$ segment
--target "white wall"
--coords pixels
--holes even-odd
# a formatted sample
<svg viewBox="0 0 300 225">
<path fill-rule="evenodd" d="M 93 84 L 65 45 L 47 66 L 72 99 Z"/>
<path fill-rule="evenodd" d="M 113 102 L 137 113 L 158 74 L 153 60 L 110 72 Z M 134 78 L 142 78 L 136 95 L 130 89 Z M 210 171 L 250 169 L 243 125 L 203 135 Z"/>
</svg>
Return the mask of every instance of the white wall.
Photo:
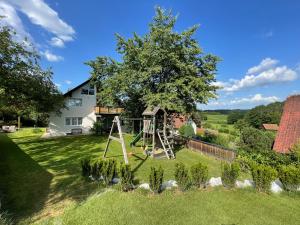
<svg viewBox="0 0 300 225">
<path fill-rule="evenodd" d="M 96 105 L 96 88 L 94 95 L 81 95 L 81 89 L 89 86 L 89 84 L 84 85 L 84 86 L 77 89 L 72 92 L 71 98 L 82 98 L 82 106 L 78 106 L 70 107 L 67 109 L 61 109 L 61 115 L 57 115 L 51 112 L 49 120 L 50 120 L 49 127 L 49 135 L 54 136 L 65 135 L 70 132 L 74 128 L 81 128 L 84 133 L 90 133 L 90 130 L 96 120 L 96 116 L 94 112 L 94 108 Z M 82 126 L 65 125 L 65 117 L 83 117 Z M 64 102 L 67 102 L 70 97 L 66 97 Z"/>
</svg>

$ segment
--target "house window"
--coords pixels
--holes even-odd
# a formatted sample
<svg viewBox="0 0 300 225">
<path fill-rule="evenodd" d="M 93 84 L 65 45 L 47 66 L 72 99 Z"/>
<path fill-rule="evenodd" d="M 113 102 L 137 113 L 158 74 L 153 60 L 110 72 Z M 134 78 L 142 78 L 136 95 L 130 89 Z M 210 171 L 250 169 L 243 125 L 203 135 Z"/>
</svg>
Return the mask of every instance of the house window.
<svg viewBox="0 0 300 225">
<path fill-rule="evenodd" d="M 68 108 L 69 107 L 73 107 L 82 106 L 82 99 L 78 98 L 70 98 L 67 103 Z"/>
<path fill-rule="evenodd" d="M 65 121 L 66 126 L 67 125 L 71 125 L 71 118 L 66 118 Z"/>
<path fill-rule="evenodd" d="M 95 93 L 94 87 L 95 86 L 91 85 L 88 87 L 82 88 L 81 93 L 81 94 L 86 95 L 94 95 Z"/>
<path fill-rule="evenodd" d="M 68 126 L 72 125 L 73 126 L 81 126 L 82 124 L 82 117 L 66 117 L 65 120 L 65 125 Z"/>
</svg>

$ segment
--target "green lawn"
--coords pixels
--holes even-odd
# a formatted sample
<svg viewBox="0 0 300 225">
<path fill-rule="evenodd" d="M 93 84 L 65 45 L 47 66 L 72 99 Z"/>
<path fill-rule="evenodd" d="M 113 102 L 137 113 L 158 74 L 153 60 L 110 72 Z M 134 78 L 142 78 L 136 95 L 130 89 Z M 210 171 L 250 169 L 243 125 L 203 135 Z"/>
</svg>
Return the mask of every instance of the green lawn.
<svg viewBox="0 0 300 225">
<path fill-rule="evenodd" d="M 88 183 L 82 179 L 81 174 L 80 160 L 86 157 L 90 157 L 94 159 L 102 157 L 107 137 L 89 136 L 63 137 L 52 139 L 40 139 L 43 130 L 24 129 L 20 131 L 10 135 L 0 134 L 1 160 L 0 165 L 1 171 L 7 171 L 0 174 L 0 187 L 4 192 L 6 198 L 3 199 L 3 206 L 15 215 L 16 219 L 30 218 L 37 219 L 36 215 L 41 216 L 55 215 L 72 202 L 79 202 L 83 200 L 91 194 L 99 190 L 98 184 Z M 130 163 L 137 179 L 141 182 L 148 182 L 148 175 L 151 166 L 162 166 L 165 171 L 165 179 L 174 179 L 173 176 L 175 163 L 181 161 L 188 165 L 194 164 L 200 161 L 208 165 L 210 176 L 220 176 L 220 161 L 186 149 L 179 150 L 176 155 L 176 160 L 154 159 L 144 156 L 139 147 L 130 148 L 128 144 L 132 136 L 126 135 L 125 138 L 128 152 L 133 153 L 129 157 Z M 113 157 L 121 161 L 124 161 L 120 144 L 116 142 L 112 142 L 110 150 L 107 155 L 108 158 Z"/>
<path fill-rule="evenodd" d="M 166 191 L 157 197 L 139 190 L 131 193 L 124 193 L 114 190 L 105 191 L 95 183 L 85 181 L 81 176 L 80 160 L 88 156 L 95 159 L 101 157 L 106 143 L 106 137 L 88 136 L 66 137 L 44 140 L 40 139 L 43 130 L 24 129 L 13 134 L 0 134 L 0 149 L 1 153 L 0 170 L 0 188 L 5 196 L 2 200 L 2 208 L 7 209 L 18 223 L 23 224 L 35 223 L 48 224 L 182 224 L 299 224 L 299 213 L 300 201 L 299 196 L 275 195 L 260 194 L 247 190 L 235 190 L 229 191 L 222 188 L 211 188 L 205 191 L 193 190 L 183 194 L 176 191 Z M 190 165 L 200 161 L 208 165 L 210 176 L 220 176 L 220 161 L 183 148 L 176 153 L 176 160 L 157 159 L 147 158 L 142 154 L 140 148 L 129 149 L 128 143 L 131 136 L 125 136 L 128 151 L 132 153 L 129 160 L 139 182 L 148 181 L 149 167 L 161 165 L 165 171 L 165 180 L 173 179 L 174 165 L 180 161 Z M 108 156 L 123 160 L 120 145 L 114 141 Z"/>
</svg>

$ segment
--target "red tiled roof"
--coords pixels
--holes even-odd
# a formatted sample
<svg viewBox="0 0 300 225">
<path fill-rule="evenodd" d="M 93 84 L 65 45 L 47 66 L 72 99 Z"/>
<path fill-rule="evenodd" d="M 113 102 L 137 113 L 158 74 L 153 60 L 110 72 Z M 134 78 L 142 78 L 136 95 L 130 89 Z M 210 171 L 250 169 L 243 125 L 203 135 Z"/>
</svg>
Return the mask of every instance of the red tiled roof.
<svg viewBox="0 0 300 225">
<path fill-rule="evenodd" d="M 296 95 L 294 96 L 290 96 L 286 101 L 284 105 L 283 112 L 280 123 L 279 127 L 273 148 L 276 152 L 285 153 L 289 152 L 290 148 L 300 140 L 300 95 Z"/>
<path fill-rule="evenodd" d="M 266 130 L 277 131 L 279 127 L 278 126 L 277 124 L 263 124 L 263 128 Z"/>
<path fill-rule="evenodd" d="M 181 115 L 176 114 L 176 116 L 174 113 L 173 118 L 173 124 L 175 129 L 179 129 L 181 126 L 185 125 L 188 119 L 187 116 Z"/>
</svg>

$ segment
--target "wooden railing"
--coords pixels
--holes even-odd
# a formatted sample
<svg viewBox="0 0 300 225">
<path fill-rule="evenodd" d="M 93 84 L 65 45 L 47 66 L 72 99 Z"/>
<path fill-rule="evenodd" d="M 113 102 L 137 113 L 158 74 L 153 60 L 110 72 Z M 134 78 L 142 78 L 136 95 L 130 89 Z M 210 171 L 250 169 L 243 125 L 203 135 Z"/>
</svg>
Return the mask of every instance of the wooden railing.
<svg viewBox="0 0 300 225">
<path fill-rule="evenodd" d="M 232 161 L 235 159 L 236 155 L 236 154 L 233 150 L 227 149 L 221 146 L 216 145 L 198 140 L 191 139 L 187 141 L 187 147 L 193 150 L 202 152 L 202 153 L 214 156 L 220 159 L 228 161 Z"/>
<path fill-rule="evenodd" d="M 106 107 L 102 107 L 96 106 L 95 109 L 95 113 L 98 114 L 120 114 L 125 110 L 122 108 L 118 108 Z"/>
</svg>

